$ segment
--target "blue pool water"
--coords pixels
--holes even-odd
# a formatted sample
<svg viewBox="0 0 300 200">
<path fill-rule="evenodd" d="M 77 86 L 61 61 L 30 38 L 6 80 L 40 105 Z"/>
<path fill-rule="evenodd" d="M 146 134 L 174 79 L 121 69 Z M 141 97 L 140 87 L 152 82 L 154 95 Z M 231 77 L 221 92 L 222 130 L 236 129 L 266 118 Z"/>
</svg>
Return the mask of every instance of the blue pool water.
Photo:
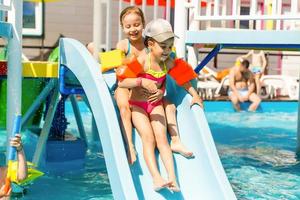
<svg viewBox="0 0 300 200">
<path fill-rule="evenodd" d="M 230 110 L 227 104 L 218 103 L 216 104 L 206 104 L 206 115 L 224 167 L 231 184 L 239 200 L 240 199 L 265 199 L 269 200 L 278 199 L 300 199 L 300 165 L 295 155 L 297 120 L 297 110 L 295 106 L 290 107 L 291 104 L 270 104 L 263 106 L 265 108 L 264 112 L 252 113 L 240 112 L 242 113 L 235 113 Z M 47 175 L 38 180 L 28 189 L 27 193 L 23 199 L 33 200 L 44 199 L 55 199 L 59 200 L 68 199 L 75 199 L 108 200 L 113 199 L 105 166 L 103 155 L 99 151 L 99 143 L 91 143 L 91 115 L 83 103 L 80 107 L 89 137 L 90 145 L 88 150 L 87 163 L 84 171 L 80 172 L 71 172 L 61 176 L 53 175 Z M 71 110 L 70 104 L 67 104 L 67 116 L 70 123 L 68 131 L 77 132 L 76 122 Z M 1 151 L 4 151 L 5 138 L 1 133 L 0 140 Z M 278 111 L 279 107 L 284 109 Z M 277 108 L 275 113 L 273 108 Z M 223 108 L 223 112 L 219 111 Z"/>
</svg>

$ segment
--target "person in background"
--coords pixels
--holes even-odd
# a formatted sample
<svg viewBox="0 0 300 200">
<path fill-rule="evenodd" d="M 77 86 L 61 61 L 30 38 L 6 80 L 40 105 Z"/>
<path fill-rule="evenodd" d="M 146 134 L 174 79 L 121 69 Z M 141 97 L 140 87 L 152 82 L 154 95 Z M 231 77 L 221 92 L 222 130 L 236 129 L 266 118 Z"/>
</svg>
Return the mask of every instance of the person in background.
<svg viewBox="0 0 300 200">
<path fill-rule="evenodd" d="M 256 93 L 259 97 L 261 93 L 261 86 L 260 79 L 265 72 L 266 71 L 267 63 L 266 57 L 263 51 L 255 52 L 254 50 L 250 50 L 246 55 L 241 56 L 241 58 L 251 60 L 250 66 L 250 70 L 254 75 L 255 82 L 256 88 Z"/>
<path fill-rule="evenodd" d="M 125 88 L 129 88 L 133 91 L 130 96 L 129 102 L 132 112 L 132 120 L 141 138 L 143 145 L 143 154 L 150 173 L 153 179 L 154 190 L 158 191 L 166 187 L 175 192 L 179 192 L 180 190 L 176 180 L 173 157 L 170 145 L 169 145 L 166 133 L 167 126 L 163 103 L 161 98 L 157 98 L 150 102 L 148 98 L 160 92 L 159 90 L 164 91 L 166 86 L 166 77 L 167 73 L 175 79 L 176 83 L 182 86 L 189 92 L 192 97 L 191 105 L 197 104 L 203 108 L 202 100 L 189 82 L 197 76 L 193 70 L 186 62 L 181 59 L 177 59 L 171 56 L 175 37 L 171 26 L 168 21 L 161 19 L 156 19 L 148 23 L 145 28 L 145 44 L 148 49 L 147 53 L 131 59 L 126 66 L 120 67 L 116 71 L 119 81 L 119 87 Z M 158 169 L 155 154 L 156 146 L 160 154 L 168 175 L 167 181 L 162 177 Z"/>
<path fill-rule="evenodd" d="M 259 105 L 261 101 L 260 97 L 255 93 L 255 85 L 254 78 L 252 72 L 248 69 L 249 67 L 249 62 L 248 60 L 243 58 L 244 57 L 239 57 L 236 62 L 234 67 L 231 68 L 229 75 L 229 85 L 230 89 L 229 90 L 228 95 L 236 111 L 240 111 L 240 103 L 248 101 L 252 102 L 251 103 L 250 107 L 249 105 L 248 111 L 256 111 L 256 110 Z"/>
</svg>

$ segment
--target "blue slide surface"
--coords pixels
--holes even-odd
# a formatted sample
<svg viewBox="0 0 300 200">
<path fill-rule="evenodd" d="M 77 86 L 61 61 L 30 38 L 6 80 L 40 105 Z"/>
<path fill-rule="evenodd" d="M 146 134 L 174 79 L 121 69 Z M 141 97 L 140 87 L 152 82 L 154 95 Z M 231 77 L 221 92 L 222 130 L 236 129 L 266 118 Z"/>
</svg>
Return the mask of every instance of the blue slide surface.
<svg viewBox="0 0 300 200">
<path fill-rule="evenodd" d="M 152 180 L 143 157 L 141 140 L 136 131 L 134 133 L 134 141 L 138 155 L 138 160 L 133 166 L 129 166 L 127 160 L 117 115 L 113 100 L 108 87 L 115 82 L 115 76 L 111 73 L 101 75 L 99 64 L 93 58 L 82 44 L 77 41 L 72 39 L 65 38 L 60 40 L 60 64 L 67 66 L 74 74 L 82 86 L 89 101 L 97 126 L 102 146 L 114 199 L 119 200 L 130 200 L 141 199 L 154 200 L 166 199 L 170 200 L 174 199 L 178 200 L 183 199 L 191 200 L 202 199 L 209 200 L 236 199 L 235 195 L 227 178 L 216 150 L 206 118 L 202 109 L 196 105 L 190 108 L 191 97 L 182 89 L 176 86 L 172 80 L 168 78 L 167 85 L 168 97 L 177 107 L 177 119 L 182 141 L 187 146 L 194 152 L 196 158 L 190 159 L 186 159 L 180 155 L 174 154 L 176 173 L 181 190 L 179 193 L 172 193 L 166 189 L 158 193 L 153 190 Z M 167 179 L 166 172 L 158 155 L 159 168 L 163 176 Z"/>
</svg>

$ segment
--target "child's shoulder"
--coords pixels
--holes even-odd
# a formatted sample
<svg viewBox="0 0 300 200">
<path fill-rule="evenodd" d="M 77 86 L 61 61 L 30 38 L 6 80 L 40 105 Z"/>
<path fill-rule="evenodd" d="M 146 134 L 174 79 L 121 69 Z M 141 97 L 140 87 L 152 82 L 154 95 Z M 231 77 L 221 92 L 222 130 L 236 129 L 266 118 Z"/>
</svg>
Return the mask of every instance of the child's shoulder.
<svg viewBox="0 0 300 200">
<path fill-rule="evenodd" d="M 165 62 L 166 65 L 168 70 L 169 70 L 174 67 L 174 62 L 175 58 L 169 57 Z"/>
<path fill-rule="evenodd" d="M 128 39 L 122 39 L 124 40 L 120 40 L 117 44 L 116 48 L 122 51 L 126 52 L 127 50 L 128 43 Z"/>
</svg>

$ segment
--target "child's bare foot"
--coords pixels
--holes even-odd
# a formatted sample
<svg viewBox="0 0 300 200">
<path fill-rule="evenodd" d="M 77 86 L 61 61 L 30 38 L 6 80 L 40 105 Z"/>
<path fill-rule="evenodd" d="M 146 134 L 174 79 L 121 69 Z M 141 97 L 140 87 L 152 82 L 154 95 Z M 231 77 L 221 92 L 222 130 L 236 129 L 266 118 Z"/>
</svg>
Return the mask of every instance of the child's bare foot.
<svg viewBox="0 0 300 200">
<path fill-rule="evenodd" d="M 173 136 L 171 142 L 170 146 L 172 151 L 176 153 L 178 153 L 187 158 L 190 158 L 194 156 L 193 153 L 194 152 L 189 151 L 182 143 L 178 136 L 174 137 Z"/>
<path fill-rule="evenodd" d="M 180 192 L 180 189 L 176 181 L 176 180 L 172 181 L 171 182 L 171 183 L 168 188 L 173 192 Z"/>
<path fill-rule="evenodd" d="M 137 158 L 137 156 L 136 158 L 137 153 L 134 147 L 135 146 L 132 146 L 128 148 L 127 152 L 127 156 L 129 164 L 132 165 L 136 162 Z"/>
<path fill-rule="evenodd" d="M 160 177 L 158 178 L 153 180 L 153 187 L 154 191 L 158 192 L 159 191 L 163 189 L 171 186 L 172 182 L 173 181 L 167 181 Z"/>
</svg>

